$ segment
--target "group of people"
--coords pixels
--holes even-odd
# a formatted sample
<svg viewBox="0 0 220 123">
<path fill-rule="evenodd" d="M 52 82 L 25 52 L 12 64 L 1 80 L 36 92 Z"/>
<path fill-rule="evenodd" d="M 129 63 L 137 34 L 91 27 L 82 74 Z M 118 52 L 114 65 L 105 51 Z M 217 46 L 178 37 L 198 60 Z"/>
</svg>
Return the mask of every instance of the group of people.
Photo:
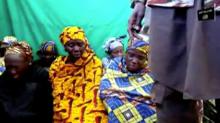
<svg viewBox="0 0 220 123">
<path fill-rule="evenodd" d="M 151 123 L 156 122 L 155 105 L 151 98 L 151 90 L 154 81 L 151 76 L 147 67 L 148 62 L 149 42 L 141 40 L 130 41 L 125 53 L 124 54 L 123 47 L 122 38 L 111 38 L 105 42 L 103 46 L 108 56 L 101 61 L 90 47 L 89 42 L 82 28 L 75 26 L 65 27 L 60 36 L 60 40 L 63 45 L 65 50 L 69 54 L 66 56 L 58 56 L 57 47 L 53 41 L 44 42 L 40 47 L 38 51 L 39 60 L 33 62 L 32 50 L 26 41 L 19 41 L 14 37 L 9 36 L 5 37 L 1 43 L 1 49 L 5 51 L 2 56 L 4 70 L 0 78 L 0 121 L 7 123 L 89 123 L 121 123 L 126 122 L 130 123 L 139 122 L 147 122 Z"/>
</svg>

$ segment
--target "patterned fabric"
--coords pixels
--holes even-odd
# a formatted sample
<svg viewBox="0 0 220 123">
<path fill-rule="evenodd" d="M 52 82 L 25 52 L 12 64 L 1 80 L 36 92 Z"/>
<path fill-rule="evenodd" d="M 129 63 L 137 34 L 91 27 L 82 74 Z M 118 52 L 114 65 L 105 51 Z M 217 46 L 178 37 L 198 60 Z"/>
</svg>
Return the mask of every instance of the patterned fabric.
<svg viewBox="0 0 220 123">
<path fill-rule="evenodd" d="M 128 50 L 131 49 L 136 49 L 146 54 L 148 54 L 148 53 L 150 49 L 149 43 L 145 41 L 141 40 L 137 40 L 132 42 L 131 40 L 128 45 Z"/>
<path fill-rule="evenodd" d="M 125 66 L 125 62 L 124 58 L 115 58 L 113 63 L 111 65 L 106 71 L 106 73 L 102 79 L 100 87 L 100 96 L 103 101 L 108 112 L 108 117 L 109 123 L 152 123 L 156 122 L 155 106 L 154 105 L 151 100 L 150 92 L 154 82 L 152 78 L 146 73 L 142 71 L 142 72 L 134 74 L 128 73 L 130 72 L 125 71 L 125 69 L 121 69 L 121 67 Z"/>
<path fill-rule="evenodd" d="M 2 73 L 6 70 L 5 66 L 4 57 L 1 57 L 0 60 L 0 75 L 2 75 Z"/>
<path fill-rule="evenodd" d="M 194 6 L 194 4 L 195 0 L 140 0 L 144 2 L 147 1 L 147 5 L 154 6 L 169 7 L 190 7 Z M 214 7 L 215 5 L 215 10 L 218 11 L 220 10 L 220 0 L 206 0 L 204 1 L 206 5 L 208 3 L 212 3 L 214 2 L 215 3 Z M 134 6 L 134 2 L 139 0 L 132 0 L 132 6 Z"/>
<path fill-rule="evenodd" d="M 1 47 L 7 47 L 11 46 L 14 42 L 17 42 L 17 38 L 13 36 L 5 36 L 3 39 L 2 43 L 1 41 Z"/>
<path fill-rule="evenodd" d="M 108 68 L 110 65 L 112 61 L 112 58 L 108 56 L 106 58 L 105 56 L 102 60 L 102 63 L 104 68 Z"/>
<path fill-rule="evenodd" d="M 25 57 L 28 62 L 31 62 L 33 57 L 32 56 L 32 50 L 29 44 L 24 41 L 20 41 L 22 42 L 14 42 L 12 46 L 8 48 L 7 49 L 5 55 L 10 54 L 20 54 Z"/>
<path fill-rule="evenodd" d="M 106 123 L 107 119 L 106 112 L 103 104 L 98 95 L 99 86 L 102 74 L 102 62 L 98 59 L 90 48 L 87 40 L 81 28 L 75 27 L 69 27 L 64 29 L 64 32 L 60 35 L 62 43 L 64 44 L 71 39 L 79 39 L 84 41 L 86 48 L 82 56 L 75 63 L 69 64 L 66 63 L 68 57 L 58 57 L 51 66 L 49 72 L 52 83 L 53 90 L 54 104 L 54 123 Z"/>
<path fill-rule="evenodd" d="M 48 41 L 43 43 L 42 43 L 38 52 L 43 55 L 47 53 L 50 53 L 57 54 L 55 42 L 53 41 Z"/>
<path fill-rule="evenodd" d="M 82 28 L 75 26 L 72 26 L 68 27 L 64 28 L 64 29 L 60 36 L 60 39 L 64 46 L 69 40 L 78 39 L 88 43 L 87 39 L 84 32 Z"/>
<path fill-rule="evenodd" d="M 168 7 L 192 7 L 194 4 L 194 0 L 148 0 L 147 3 L 149 5 L 159 6 Z"/>
<path fill-rule="evenodd" d="M 52 82 L 54 102 L 54 123 L 106 123 L 107 121 L 106 113 L 104 107 L 97 94 L 99 87 L 100 80 L 102 75 L 102 63 L 97 57 L 93 56 L 90 60 L 87 60 L 87 63 L 83 65 L 66 64 L 67 57 L 58 57 L 55 61 L 51 66 L 50 71 L 50 77 Z"/>
</svg>

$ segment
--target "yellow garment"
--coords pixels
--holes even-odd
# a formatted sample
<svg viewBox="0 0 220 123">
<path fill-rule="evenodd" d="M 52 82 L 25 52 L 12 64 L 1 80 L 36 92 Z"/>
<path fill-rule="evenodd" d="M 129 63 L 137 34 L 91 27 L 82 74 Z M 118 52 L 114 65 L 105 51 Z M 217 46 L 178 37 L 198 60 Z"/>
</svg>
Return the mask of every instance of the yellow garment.
<svg viewBox="0 0 220 123">
<path fill-rule="evenodd" d="M 60 39 L 62 44 L 65 45 L 68 41 L 72 39 L 72 40 L 77 39 L 78 39 L 84 42 L 88 42 L 84 32 L 82 28 L 75 26 L 70 26 L 72 27 L 68 27 L 64 28 L 63 32 L 60 34 Z"/>
<path fill-rule="evenodd" d="M 58 57 L 51 66 L 49 71 L 50 77 L 52 84 L 53 89 L 54 105 L 54 123 L 107 123 L 107 114 L 103 104 L 99 97 L 98 90 L 99 92 L 99 86 L 102 75 L 102 62 L 98 59 L 90 48 L 84 32 L 80 27 L 66 27 L 60 36 L 60 41 L 65 45 L 68 41 L 78 39 L 85 44 L 85 50 L 80 58 L 75 61 L 74 63 L 70 64 L 66 63 L 68 57 Z"/>
<path fill-rule="evenodd" d="M 93 56 L 92 58 L 88 60 L 85 66 L 77 66 L 73 64 L 64 64 L 68 57 L 58 57 L 55 61 L 51 66 L 50 71 L 50 77 L 52 81 L 53 90 L 54 104 L 54 123 L 107 123 L 107 118 L 105 109 L 98 95 L 98 92 L 100 81 L 102 74 L 102 63 L 97 57 Z"/>
</svg>

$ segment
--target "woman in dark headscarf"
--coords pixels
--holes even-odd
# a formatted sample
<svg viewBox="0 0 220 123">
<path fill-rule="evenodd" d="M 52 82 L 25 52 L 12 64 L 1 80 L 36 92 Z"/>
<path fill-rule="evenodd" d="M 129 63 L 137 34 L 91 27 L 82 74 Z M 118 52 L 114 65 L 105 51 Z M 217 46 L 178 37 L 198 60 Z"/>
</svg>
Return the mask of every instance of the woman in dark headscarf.
<svg viewBox="0 0 220 123">
<path fill-rule="evenodd" d="M 152 103 L 151 96 L 150 92 L 154 82 L 148 72 L 147 65 L 147 56 L 149 49 L 149 44 L 141 40 L 135 42 L 130 44 L 126 52 L 126 57 L 117 58 L 113 59 L 113 61 L 107 69 L 105 74 L 101 81 L 100 88 L 100 96 L 103 101 L 108 112 L 108 117 L 109 123 L 152 123 L 156 122 L 156 117 L 154 104 Z"/>
<path fill-rule="evenodd" d="M 7 49 L 5 55 L 5 61 L 6 71 L 0 77 L 0 122 L 9 123 L 52 123 L 52 101 L 51 88 L 48 80 L 48 75 L 46 71 L 32 65 L 32 54 L 31 47 L 27 43 L 23 42 L 18 42 L 13 44 L 10 48 Z"/>
<path fill-rule="evenodd" d="M 35 61 L 34 64 L 45 68 L 49 71 L 49 68 L 53 61 L 55 60 L 58 55 L 58 53 L 56 45 L 54 41 L 48 41 L 43 43 L 42 43 L 37 53 L 38 57 L 39 55 L 39 60 Z"/>
</svg>

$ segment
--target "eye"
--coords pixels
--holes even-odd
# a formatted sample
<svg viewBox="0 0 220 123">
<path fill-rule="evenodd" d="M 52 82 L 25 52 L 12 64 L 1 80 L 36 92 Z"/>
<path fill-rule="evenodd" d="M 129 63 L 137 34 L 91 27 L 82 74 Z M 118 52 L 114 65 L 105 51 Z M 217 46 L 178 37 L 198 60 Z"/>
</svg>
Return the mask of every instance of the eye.
<svg viewBox="0 0 220 123">
<path fill-rule="evenodd" d="M 147 60 L 147 58 L 146 57 L 142 55 L 138 55 L 137 58 L 140 60 Z"/>
<path fill-rule="evenodd" d="M 74 44 L 72 43 L 67 44 L 68 47 L 74 47 Z"/>
<path fill-rule="evenodd" d="M 76 44 L 80 47 L 84 47 L 84 43 L 83 42 L 79 42 Z"/>
</svg>

